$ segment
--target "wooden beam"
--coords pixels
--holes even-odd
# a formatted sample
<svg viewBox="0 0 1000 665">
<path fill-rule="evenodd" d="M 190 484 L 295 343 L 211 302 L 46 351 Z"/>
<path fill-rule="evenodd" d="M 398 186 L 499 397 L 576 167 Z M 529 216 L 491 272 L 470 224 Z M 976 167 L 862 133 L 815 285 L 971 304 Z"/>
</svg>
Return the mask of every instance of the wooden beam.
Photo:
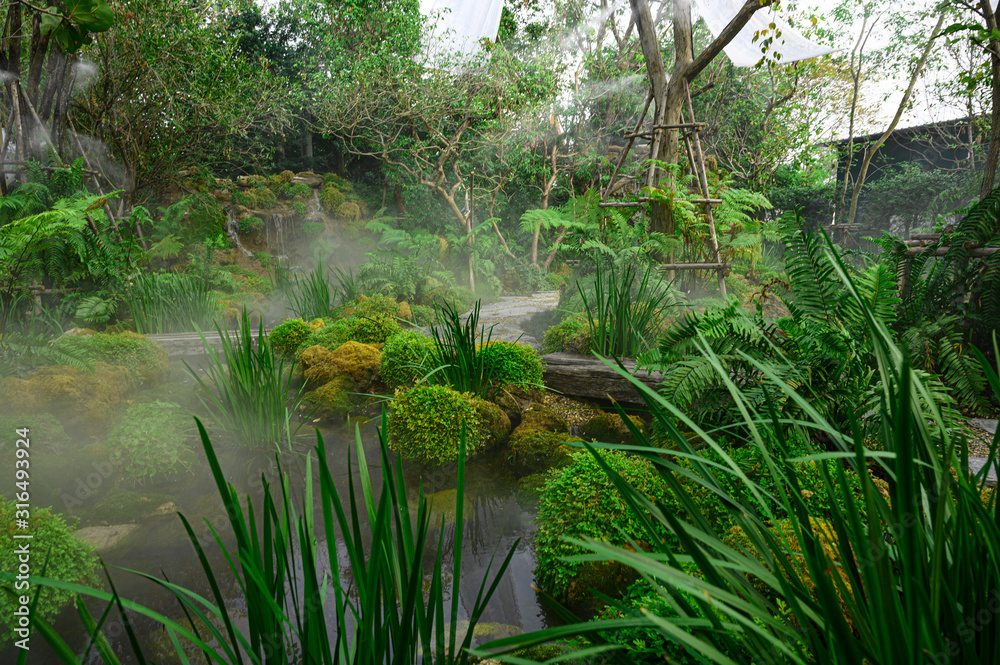
<svg viewBox="0 0 1000 665">
<path fill-rule="evenodd" d="M 695 270 L 704 269 L 721 270 L 729 268 L 729 264 L 724 263 L 706 262 L 691 262 L 687 263 L 684 262 L 680 263 L 668 263 L 660 264 L 660 268 L 668 270 Z"/>
<path fill-rule="evenodd" d="M 914 256 L 932 251 L 934 256 L 945 256 L 951 249 L 951 247 L 940 247 L 936 248 L 924 247 L 909 247 L 906 252 L 906 256 Z M 1000 247 L 990 247 L 988 248 L 972 248 L 967 250 L 970 256 L 977 258 L 983 258 L 991 256 L 1000 251 Z"/>
</svg>

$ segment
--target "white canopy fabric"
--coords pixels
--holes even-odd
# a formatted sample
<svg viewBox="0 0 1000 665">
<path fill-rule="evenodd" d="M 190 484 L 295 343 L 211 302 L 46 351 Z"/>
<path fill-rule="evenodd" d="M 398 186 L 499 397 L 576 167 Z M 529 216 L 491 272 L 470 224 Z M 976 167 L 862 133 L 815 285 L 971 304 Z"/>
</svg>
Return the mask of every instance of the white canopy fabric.
<svg viewBox="0 0 1000 665">
<path fill-rule="evenodd" d="M 736 67 L 751 67 L 759 63 L 762 57 L 771 62 L 784 63 L 808 59 L 842 50 L 819 45 L 808 40 L 772 10 L 761 9 L 754 14 L 746 25 L 723 50 Z M 718 36 L 742 7 L 744 0 L 694 0 L 696 10 L 705 21 L 713 37 Z M 780 37 L 775 37 L 766 51 L 762 52 L 764 39 L 775 36 L 780 31 Z M 768 34 L 754 41 L 754 34 L 763 34 L 766 29 Z M 775 28 L 770 27 L 771 22 L 775 24 Z"/>
<path fill-rule="evenodd" d="M 462 56 L 472 55 L 480 49 L 480 40 L 484 38 L 496 39 L 503 7 L 503 0 L 420 0 L 420 12 L 436 21 L 424 46 L 432 52 L 458 53 Z"/>
</svg>

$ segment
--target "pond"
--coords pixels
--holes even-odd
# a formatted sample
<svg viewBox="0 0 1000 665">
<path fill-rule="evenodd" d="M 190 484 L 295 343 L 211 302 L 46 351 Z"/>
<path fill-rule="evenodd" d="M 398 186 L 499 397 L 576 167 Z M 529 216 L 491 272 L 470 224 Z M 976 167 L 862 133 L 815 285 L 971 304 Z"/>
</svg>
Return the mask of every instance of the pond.
<svg viewBox="0 0 1000 665">
<path fill-rule="evenodd" d="M 235 547 L 221 499 L 202 450 L 194 442 L 196 460 L 187 473 L 165 482 L 133 486 L 100 441 L 88 440 L 48 446 L 37 438 L 31 464 L 37 471 L 32 484 L 33 506 L 48 505 L 85 530 L 91 540 L 120 538 L 119 542 L 101 547 L 99 552 L 120 594 L 179 621 L 184 616 L 173 596 L 150 581 L 125 569 L 147 573 L 211 597 L 211 590 L 177 511 L 185 515 L 206 551 L 232 613 L 239 619 L 246 615 L 239 588 L 217 546 L 205 521 L 215 526 L 229 547 Z M 460 600 L 465 620 L 494 553 L 501 562 L 508 549 L 518 543 L 509 568 L 480 621 L 476 642 L 544 627 L 547 620 L 533 588 L 534 555 L 532 545 L 534 506 L 519 502 L 514 479 L 502 461 L 487 455 L 468 463 Z M 340 425 L 305 423 L 291 451 L 253 450 L 226 445 L 222 436 L 212 435 L 225 476 L 242 498 L 249 494 L 259 512 L 263 476 L 276 492 L 280 469 L 287 474 L 296 510 L 301 510 L 307 457 L 311 454 L 314 467 L 317 424 L 341 498 L 347 500 L 348 474 L 357 473 L 356 436 L 360 436 L 376 496 L 381 480 L 377 418 L 356 420 Z M 420 486 L 432 502 L 432 527 L 455 520 L 455 466 L 428 469 L 405 464 L 403 470 L 408 498 L 414 507 Z M 166 632 L 151 620 L 136 616 L 134 624 L 148 656 L 159 662 L 176 662 Z M 80 650 L 86 641 L 76 611 L 67 607 L 53 623 L 70 647 Z M 122 661 L 135 663 L 124 628 L 117 617 L 110 617 L 104 632 Z M 32 636 L 29 663 L 60 663 L 38 635 Z M 344 582 L 350 581 L 350 569 L 342 542 L 337 543 Z M 17 650 L 10 648 L 0 653 L 0 662 L 15 662 Z M 172 364 L 175 391 L 183 374 L 175 360 Z M 326 562 L 328 542 L 319 542 L 319 562 Z M 318 480 L 314 491 L 316 516 L 320 515 Z M 98 602 L 87 602 L 95 615 L 103 609 Z M 190 413 L 205 416 L 198 406 Z M 328 602 L 328 620 L 335 615 Z"/>
</svg>

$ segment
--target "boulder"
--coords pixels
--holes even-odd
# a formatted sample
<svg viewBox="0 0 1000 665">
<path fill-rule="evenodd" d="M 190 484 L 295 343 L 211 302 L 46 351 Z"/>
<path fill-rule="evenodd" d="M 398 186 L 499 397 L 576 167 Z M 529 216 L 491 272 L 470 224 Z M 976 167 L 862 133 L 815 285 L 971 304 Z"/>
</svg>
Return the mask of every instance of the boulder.
<svg viewBox="0 0 1000 665">
<path fill-rule="evenodd" d="M 314 173 L 308 172 L 301 172 L 293 176 L 289 181 L 291 185 L 301 184 L 305 184 L 311 188 L 321 188 L 324 183 L 323 177 Z"/>
<path fill-rule="evenodd" d="M 134 531 L 140 527 L 136 524 L 118 524 L 120 525 L 96 526 L 88 527 L 75 531 L 73 535 L 91 545 L 99 552 L 103 552 L 112 549 L 120 544 Z"/>
</svg>

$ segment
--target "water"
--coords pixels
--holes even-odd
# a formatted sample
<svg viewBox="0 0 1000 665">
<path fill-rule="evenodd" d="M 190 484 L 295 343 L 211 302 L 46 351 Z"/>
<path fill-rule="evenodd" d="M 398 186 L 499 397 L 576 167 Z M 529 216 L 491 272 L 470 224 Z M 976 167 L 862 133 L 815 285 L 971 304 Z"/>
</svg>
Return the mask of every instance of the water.
<svg viewBox="0 0 1000 665">
<path fill-rule="evenodd" d="M 239 235 L 239 221 L 237 220 L 232 212 L 227 212 L 227 236 L 236 246 L 240 250 L 248 257 L 252 257 L 253 253 L 246 248 L 241 242 Z"/>
<path fill-rule="evenodd" d="M 120 470 L 109 473 L 97 473 L 110 454 L 98 441 L 75 441 L 59 450 L 34 451 L 31 466 L 41 474 L 33 478 L 33 506 L 48 505 L 71 520 L 79 519 L 79 527 L 107 527 L 120 521 L 98 506 L 116 487 L 149 499 L 148 512 L 165 505 L 164 514 L 139 518 L 135 527 L 117 546 L 100 553 L 122 598 L 134 600 L 178 621 L 184 617 L 172 595 L 124 567 L 156 575 L 210 598 L 212 594 L 177 512 L 186 516 L 202 543 L 238 624 L 245 612 L 239 590 L 204 520 L 218 528 L 229 547 L 234 547 L 219 494 L 201 450 L 191 472 L 171 482 L 132 490 Z M 467 494 L 461 602 L 465 619 L 495 550 L 498 560 L 520 539 L 510 568 L 480 622 L 531 630 L 545 627 L 541 609 L 532 587 L 534 559 L 531 543 L 534 513 L 519 506 L 514 491 L 516 480 L 505 471 L 501 460 L 487 458 L 470 461 L 467 471 Z M 253 451 L 220 444 L 216 448 L 227 480 L 241 497 L 250 493 L 259 512 L 262 473 L 275 490 L 278 474 L 274 451 Z M 331 426 L 321 430 L 333 477 L 345 501 L 348 474 L 358 470 L 354 426 Z M 428 471 L 404 465 L 407 495 L 414 503 L 420 483 L 439 506 L 454 505 L 455 469 L 447 467 Z M 289 478 L 295 502 L 302 501 L 306 456 L 317 440 L 314 432 L 304 427 L 292 451 L 279 454 L 278 461 Z M 161 662 L 175 662 L 163 656 L 171 650 L 165 632 L 153 621 L 137 616 L 134 624 L 148 655 Z M 358 422 L 369 471 L 378 494 L 381 475 L 376 422 Z M 69 607 L 53 625 L 73 649 L 83 649 L 84 638 L 76 612 Z M 124 663 L 134 662 L 125 632 L 117 617 L 111 617 L 104 632 Z M 29 663 L 60 663 L 38 635 L 32 637 Z M 337 542 L 342 576 L 349 578 L 349 566 L 341 542 Z M 16 650 L 0 651 L 0 662 L 15 662 Z M 320 561 L 326 562 L 328 541 L 319 542 Z M 92 612 L 99 616 L 103 604 L 87 601 Z M 318 503 L 314 507 L 318 522 L 321 514 Z M 333 618 L 332 607 L 326 607 L 329 620 Z M 101 662 L 94 656 L 87 662 Z"/>
</svg>

